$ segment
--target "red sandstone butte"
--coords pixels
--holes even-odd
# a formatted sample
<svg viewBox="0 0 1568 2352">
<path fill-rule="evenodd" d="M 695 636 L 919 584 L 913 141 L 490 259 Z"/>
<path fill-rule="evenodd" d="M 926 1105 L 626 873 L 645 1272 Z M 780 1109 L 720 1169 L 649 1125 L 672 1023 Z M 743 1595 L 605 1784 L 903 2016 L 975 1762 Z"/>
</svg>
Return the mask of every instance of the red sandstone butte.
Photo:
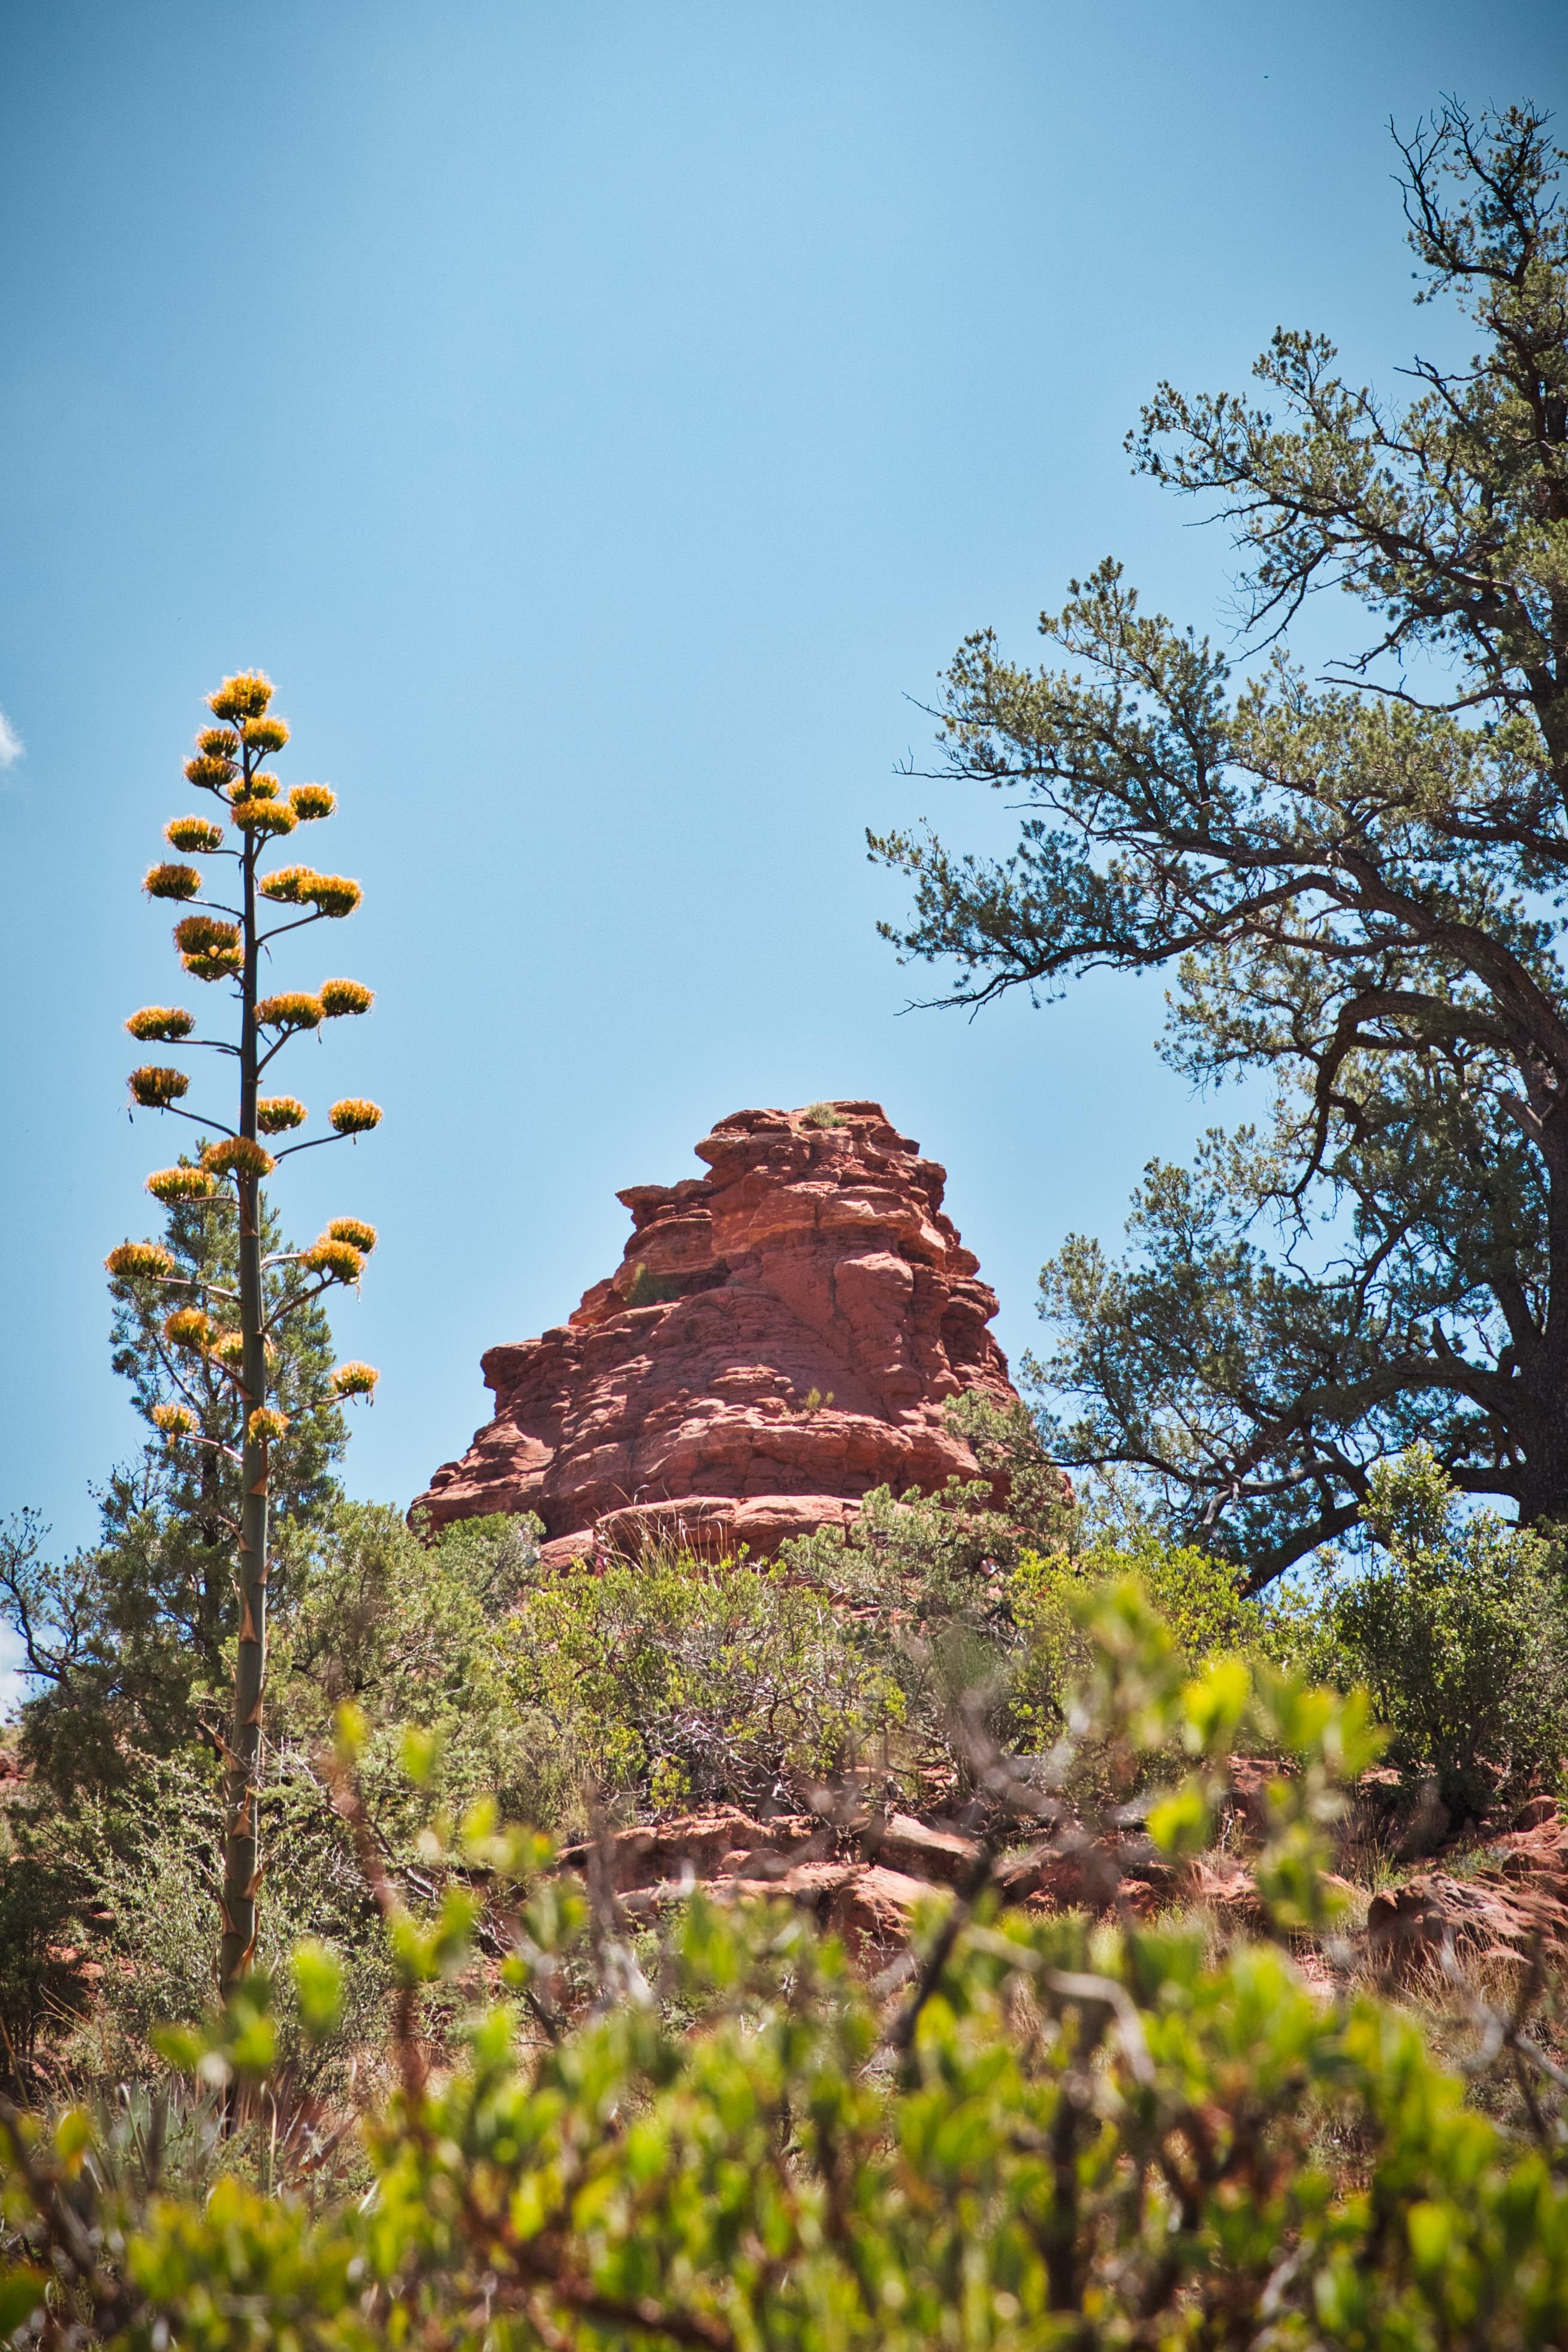
<svg viewBox="0 0 1568 2352">
<path fill-rule="evenodd" d="M 931 1491 L 978 1466 L 943 1412 L 948 1400 L 973 1389 L 1003 1404 L 1016 1402 L 1005 1358 L 986 1328 L 998 1305 L 942 1207 L 946 1175 L 871 1102 L 847 1101 L 802 1111 L 740 1110 L 695 1148 L 709 1173 L 668 1186 L 644 1183 L 619 1192 L 635 1225 L 619 1269 L 589 1290 L 565 1326 L 488 1351 L 480 1365 L 497 1409 L 463 1459 L 441 1467 L 414 1507 L 434 1525 L 490 1512 L 537 1513 L 556 1561 L 607 1546 L 634 1549 L 662 1528 L 710 1556 L 744 1545 L 766 1557 L 787 1537 L 853 1518 L 860 1496 L 879 1485 Z"/>
</svg>

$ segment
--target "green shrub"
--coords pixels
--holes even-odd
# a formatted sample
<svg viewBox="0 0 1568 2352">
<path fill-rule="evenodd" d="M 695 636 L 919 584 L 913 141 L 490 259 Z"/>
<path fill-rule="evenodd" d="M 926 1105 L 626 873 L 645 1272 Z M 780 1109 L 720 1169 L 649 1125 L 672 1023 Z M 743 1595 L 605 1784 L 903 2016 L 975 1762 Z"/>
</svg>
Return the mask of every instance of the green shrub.
<svg viewBox="0 0 1568 2352">
<path fill-rule="evenodd" d="M 420 1873 L 420 1839 L 442 1809 L 463 1811 L 484 1790 L 549 1818 L 562 1779 L 548 1725 L 521 1717 L 489 1667 L 496 1625 L 537 1570 L 534 1523 L 503 1518 L 467 1522 L 426 1545 L 386 1507 L 340 1506 L 297 1574 L 272 1631 L 272 1686 L 259 1805 L 266 1874 L 258 1958 L 275 1968 L 303 1933 L 325 1938 L 344 1959 L 346 1990 L 342 2034 L 311 2056 L 308 2076 L 322 2095 L 385 2042 L 386 1960 L 349 1838 L 318 1769 L 338 1704 L 351 1698 L 367 1718 L 362 1787 L 389 1867 L 407 1885 Z M 39 1781 L 11 1807 L 12 1828 L 37 1861 L 0 1866 L 0 2012 L 21 2051 L 45 2015 L 53 2021 L 52 2054 L 81 2088 L 146 2080 L 161 2070 L 151 2039 L 159 2021 L 199 2011 L 209 1997 L 221 1803 L 212 1745 L 161 1757 L 125 1742 L 127 1769 L 66 1807 Z M 55 1925 L 68 1895 L 90 1923 L 89 1957 L 101 1971 L 91 2000 L 61 1990 L 77 1980 L 58 1956 L 83 1938 Z M 423 1787 L 413 1786 L 400 1763 L 406 1726 L 425 1733 L 432 1761 Z M 293 2020 L 281 2019 L 291 2064 L 304 2063 Z"/>
<path fill-rule="evenodd" d="M 999 1627 L 1005 1618 L 1004 1580 L 1026 1551 L 1057 1549 L 1068 1541 L 1073 1516 L 1060 1475 L 1043 1451 L 1033 1418 L 1024 1405 L 999 1406 L 980 1392 L 968 1392 L 948 1403 L 949 1425 L 970 1445 L 984 1475 L 972 1481 L 953 1477 L 930 1496 L 912 1489 L 900 1497 L 885 1486 L 865 1495 L 858 1517 L 847 1531 L 830 1527 L 783 1545 L 780 1557 L 791 1572 L 855 1601 L 881 1601 L 921 1618 L 957 1616 Z M 1005 1503 L 994 1499 L 998 1483 L 1004 1485 Z"/>
<path fill-rule="evenodd" d="M 89 1806 L 65 1827 L 60 1844 L 105 1926 L 93 1948 L 103 1975 L 94 2002 L 78 2001 L 78 2022 L 58 2053 L 67 2074 L 81 2088 L 147 2082 L 167 2073 L 154 2048 L 158 2029 L 213 2006 L 212 1926 L 218 1898 L 218 1787 L 210 1769 L 166 1760 L 120 1801 L 110 1838 L 101 1806 Z M 258 1909 L 258 1968 L 280 1972 L 303 1935 L 321 1939 L 343 1958 L 343 2002 L 335 2033 L 306 2045 L 283 1977 L 278 2051 L 294 2073 L 294 2089 L 338 2095 L 356 2057 L 385 2045 L 390 1969 L 371 1900 L 353 1857 L 353 1845 L 315 1773 L 286 1750 L 273 1753 L 261 1794 L 261 1850 L 266 1857 L 266 1901 Z"/>
<path fill-rule="evenodd" d="M 0 2071 L 16 2091 L 25 2091 L 40 2030 L 46 2021 L 72 2013 L 86 1996 L 79 1969 L 85 1933 L 79 1918 L 87 1888 L 81 1874 L 66 1859 L 13 1846 L 0 1855 Z"/>
<path fill-rule="evenodd" d="M 447 1978 L 477 1998 L 460 2063 L 434 2073 L 405 2011 L 400 2094 L 366 2121 L 369 2192 L 328 2194 L 310 2173 L 263 2190 L 243 2137 L 216 2180 L 184 2189 L 124 2163 L 79 2110 L 49 2126 L 0 2123 L 14 2260 L 0 2282 L 0 2326 L 20 2326 L 48 2292 L 50 2336 L 237 2352 L 275 2342 L 326 2352 L 421 2342 L 474 2348 L 699 2347 L 709 2352 L 1022 2352 L 1254 2344 L 1341 2352 L 1557 2345 L 1568 2335 L 1568 2200 L 1549 2076 L 1539 2076 L 1540 2147 L 1510 2142 L 1433 2063 L 1412 2020 L 1367 1996 L 1308 1989 L 1288 1957 L 1290 1934 L 1328 1916 L 1323 1823 L 1375 1748 L 1360 1706 L 1222 1656 L 1191 1678 L 1177 1643 L 1129 1582 L 1085 1608 L 1091 1669 L 1071 1737 L 1187 1758 L 1190 1769 L 1149 1816 L 1155 1843 L 1177 1854 L 1206 1838 L 1231 1749 L 1261 1745 L 1289 1757 L 1257 1874 L 1268 1934 L 1213 1958 L 1201 1934 L 996 1912 L 992 1896 L 932 1892 L 910 1970 L 867 1984 L 795 1911 L 768 1904 L 726 1911 L 696 1895 L 640 1948 L 584 1887 L 548 1874 L 539 1843 L 479 1814 L 445 1854 L 452 1878 L 438 1916 L 421 1920 L 387 1899 L 390 1963 L 411 1998 Z M 267 1980 L 254 1979 L 231 2014 L 167 2043 L 179 2064 L 235 2084 L 242 2115 L 282 2099 Z M 292 1972 L 301 2014 L 330 2030 L 336 1976 L 310 1947 Z M 597 1994 L 574 2025 L 553 2005 L 564 1969 L 587 1967 Z M 1516 2012 L 1489 2027 L 1502 2063 L 1526 2063 L 1525 2020 Z M 476 1934 L 500 1979 L 476 1974 Z"/>
<path fill-rule="evenodd" d="M 1066 1718 L 1066 1695 L 1090 1665 L 1090 1652 L 1081 1620 L 1086 1598 L 1097 1587 L 1134 1576 L 1161 1613 L 1181 1654 L 1194 1668 L 1218 1654 L 1263 1652 L 1268 1646 L 1268 1622 L 1260 1607 L 1241 1593 L 1237 1570 L 1193 1546 L 1165 1546 L 1148 1530 L 1135 1529 L 1117 1542 L 1105 1538 L 1079 1555 L 1023 1553 L 1009 1582 L 1009 1607 L 1016 1636 L 1009 1678 L 1009 1717 L 1012 1734 L 1021 1744 L 1048 1746 L 1058 1737 Z"/>
<path fill-rule="evenodd" d="M 595 1798 L 677 1810 L 694 1802 L 802 1805 L 811 1786 L 868 1759 L 897 1767 L 909 1723 L 906 1699 L 876 1628 L 857 1622 L 784 1569 L 703 1563 L 672 1551 L 653 1551 L 639 1560 L 561 1574 L 537 1584 L 492 1634 L 488 1676 L 508 1709 L 549 1727 L 557 1772 L 552 1822 L 582 1825 Z"/>
<path fill-rule="evenodd" d="M 488 1659 L 468 1681 L 468 1705 L 538 1727 L 535 1741 L 553 1777 L 512 1808 L 550 1826 L 583 1825 L 596 1797 L 658 1811 L 724 1800 L 749 1807 L 805 1804 L 812 1786 L 865 1768 L 906 1798 L 931 1773 L 963 1788 L 969 1769 L 965 1713 L 1005 1690 L 1013 1640 L 1006 1578 L 1028 1541 L 1062 1540 L 1071 1516 L 1027 1412 L 969 1395 L 949 1408 L 986 1475 L 926 1497 L 872 1491 L 848 1533 L 833 1528 L 785 1544 L 773 1566 L 730 1561 L 715 1568 L 668 1548 L 605 1569 L 537 1579 L 494 1633 Z M 1008 1507 L 994 1505 L 993 1481 L 1006 1477 Z"/>
<path fill-rule="evenodd" d="M 373 1730 L 363 1777 L 380 1832 L 396 1846 L 408 1844 L 430 1809 L 444 1803 L 460 1811 L 482 1790 L 497 1791 L 510 1809 L 552 1822 L 561 1782 L 552 1726 L 516 1708 L 489 1671 L 495 1629 L 538 1580 L 538 1522 L 499 1516 L 458 1522 L 424 1541 L 390 1506 L 342 1506 L 307 1583 L 274 1635 L 269 1717 L 275 1748 L 310 1760 L 327 1741 L 337 1705 L 352 1700 Z M 427 1788 L 416 1797 L 398 1768 L 403 1727 L 412 1724 L 430 1737 L 434 1759 Z"/>
<path fill-rule="evenodd" d="M 1396 1760 L 1435 1769 L 1445 1801 L 1460 1811 L 1481 1811 L 1498 1786 L 1515 1792 L 1536 1776 L 1555 1776 L 1568 1747 L 1568 1622 L 1555 1553 L 1545 1542 L 1485 1510 L 1466 1514 L 1430 1451 L 1420 1446 L 1373 1471 L 1365 1518 L 1387 1559 L 1325 1596 L 1327 1617 L 1342 1658 L 1342 1679 L 1364 1679 L 1392 1732 Z"/>
</svg>

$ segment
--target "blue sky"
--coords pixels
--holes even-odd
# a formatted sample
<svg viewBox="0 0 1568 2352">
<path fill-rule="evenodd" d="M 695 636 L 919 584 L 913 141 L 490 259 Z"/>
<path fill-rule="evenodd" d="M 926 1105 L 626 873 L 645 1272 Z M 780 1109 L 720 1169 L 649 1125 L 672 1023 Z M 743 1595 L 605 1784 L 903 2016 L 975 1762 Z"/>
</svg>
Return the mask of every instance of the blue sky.
<svg viewBox="0 0 1568 2352">
<path fill-rule="evenodd" d="M 863 859 L 863 828 L 931 816 L 956 837 L 1000 839 L 997 810 L 895 772 L 931 735 L 917 707 L 965 631 L 992 622 L 1019 654 L 1069 576 L 1113 551 L 1166 609 L 1223 630 L 1230 562 L 1224 541 L 1128 471 L 1121 436 L 1155 380 L 1237 384 L 1277 322 L 1332 331 L 1352 371 L 1388 385 L 1413 349 L 1458 351 L 1451 323 L 1413 309 L 1385 120 L 1407 126 L 1440 96 L 1564 104 L 1568 49 L 1557 5 L 1079 5 L 985 0 L 447 6 L 31 2 L 0 8 L 0 754 L 6 1346 L 0 1359 L 0 1512 L 36 1504 L 67 1546 L 92 1536 L 91 1485 L 138 1437 L 108 1359 L 104 1250 L 154 1223 L 140 1184 L 175 1139 L 124 1108 L 125 1013 L 176 988 L 166 918 L 140 896 L 205 691 L 235 666 L 265 666 L 295 730 L 284 777 L 331 780 L 343 812 L 311 856 L 363 881 L 365 911 L 331 939 L 327 963 L 376 986 L 375 1013 L 294 1055 L 288 1083 L 309 1100 L 366 1092 L 387 1111 L 374 1139 L 298 1161 L 280 1204 L 298 1234 L 347 1210 L 374 1218 L 384 1244 L 337 1337 L 384 1372 L 346 1465 L 353 1492 L 404 1502 L 485 1416 L 479 1351 L 558 1321 L 620 1255 L 619 1185 L 693 1173 L 692 1141 L 737 1107 L 872 1095 L 950 1171 L 949 1205 L 1002 1297 L 1003 1344 L 1028 1346 L 1038 1265 L 1072 1227 L 1115 1238 L 1138 1171 L 1216 1116 L 1157 1062 L 1158 984 L 1091 983 L 1052 1010 L 899 1017 L 912 987 L 873 930 L 900 895 Z M 1354 642 L 1349 606 L 1313 613 L 1313 651 Z M 320 979 L 314 945 L 279 981 Z"/>
</svg>

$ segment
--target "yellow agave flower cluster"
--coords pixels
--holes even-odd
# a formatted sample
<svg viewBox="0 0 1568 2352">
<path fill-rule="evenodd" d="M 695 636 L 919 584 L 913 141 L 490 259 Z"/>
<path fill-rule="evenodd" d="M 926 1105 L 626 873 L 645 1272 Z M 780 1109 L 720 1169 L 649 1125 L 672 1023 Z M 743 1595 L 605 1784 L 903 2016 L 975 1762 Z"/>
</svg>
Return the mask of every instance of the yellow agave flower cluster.
<svg viewBox="0 0 1568 2352">
<path fill-rule="evenodd" d="M 202 1166 L 214 1175 L 231 1174 L 241 1178 L 251 1177 L 260 1180 L 273 1172 L 277 1162 L 263 1146 L 243 1136 L 235 1136 L 205 1147 L 202 1154 Z"/>
<path fill-rule="evenodd" d="M 111 1251 L 105 1261 L 106 1269 L 117 1279 L 146 1278 L 171 1279 L 175 1274 L 175 1263 L 170 1253 L 159 1244 L 126 1242 Z"/>
<path fill-rule="evenodd" d="M 157 1108 L 166 1108 L 187 1092 L 189 1084 L 188 1076 L 177 1069 L 156 1066 L 142 1066 L 131 1073 L 128 1082 L 132 1099 L 141 1107 Z"/>
<path fill-rule="evenodd" d="M 322 915 L 338 919 L 354 912 L 363 896 L 358 884 L 345 877 L 321 875 L 304 866 L 278 869 L 258 880 L 258 887 L 262 896 L 273 902 L 289 905 L 311 905 Z"/>
<path fill-rule="evenodd" d="M 300 1255 L 299 1264 L 308 1272 L 342 1282 L 357 1282 L 363 1270 L 363 1255 L 348 1243 L 323 1236 Z"/>
<path fill-rule="evenodd" d="M 258 1097 L 256 1108 L 258 1127 L 264 1133 L 272 1134 L 287 1131 L 303 1124 L 308 1115 L 304 1105 L 292 1097 Z"/>
<path fill-rule="evenodd" d="M 369 1131 L 379 1124 L 382 1113 L 375 1104 L 363 1098 L 347 1098 L 331 1105 L 329 1113 L 330 1121 L 337 1134 L 352 1136 Z"/>
<path fill-rule="evenodd" d="M 210 1200 L 216 1196 L 217 1189 L 213 1174 L 201 1167 L 181 1165 L 154 1172 L 146 1179 L 146 1190 L 164 1206 Z"/>
<path fill-rule="evenodd" d="M 169 1007 L 146 1007 L 134 1014 L 124 1024 L 131 1034 L 140 1042 L 161 1042 L 178 1043 L 189 1035 L 195 1025 L 193 1016 L 183 1009 Z"/>
</svg>

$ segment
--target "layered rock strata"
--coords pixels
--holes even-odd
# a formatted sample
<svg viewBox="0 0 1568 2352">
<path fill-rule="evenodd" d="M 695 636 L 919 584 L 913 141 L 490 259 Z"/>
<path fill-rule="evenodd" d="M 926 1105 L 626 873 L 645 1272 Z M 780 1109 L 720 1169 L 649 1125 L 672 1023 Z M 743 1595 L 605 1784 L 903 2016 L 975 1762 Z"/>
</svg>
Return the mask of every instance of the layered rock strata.
<svg viewBox="0 0 1568 2352">
<path fill-rule="evenodd" d="M 973 1389 L 1002 1403 L 1016 1402 L 1005 1358 L 986 1328 L 998 1305 L 942 1206 L 946 1172 L 890 1125 L 879 1104 L 850 1100 L 801 1111 L 746 1109 L 723 1119 L 696 1150 L 709 1172 L 668 1186 L 644 1183 L 620 1192 L 635 1228 L 616 1274 L 591 1288 L 565 1325 L 487 1352 L 480 1366 L 497 1409 L 461 1460 L 443 1466 L 414 1507 L 435 1525 L 493 1511 L 537 1513 L 555 1559 L 609 1546 L 634 1549 L 662 1530 L 712 1556 L 744 1545 L 766 1557 L 787 1537 L 848 1519 L 871 1487 L 936 1489 L 978 1466 L 944 1412 L 951 1399 Z"/>
</svg>

